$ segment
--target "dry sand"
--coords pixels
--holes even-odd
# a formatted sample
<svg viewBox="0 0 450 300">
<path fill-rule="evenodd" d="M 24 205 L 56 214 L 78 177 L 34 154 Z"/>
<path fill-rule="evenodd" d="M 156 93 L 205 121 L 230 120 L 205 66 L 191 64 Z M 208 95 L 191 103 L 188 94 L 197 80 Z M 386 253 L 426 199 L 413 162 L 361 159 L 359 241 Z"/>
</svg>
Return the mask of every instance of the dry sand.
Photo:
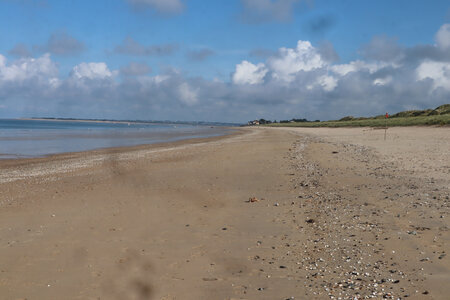
<svg viewBox="0 0 450 300">
<path fill-rule="evenodd" d="M 450 128 L 396 128 L 388 130 L 388 140 L 384 143 L 381 130 L 355 129 L 246 129 L 234 136 L 168 144 L 60 155 L 49 158 L 0 162 L 0 299 L 338 299 L 381 298 L 446 299 L 450 292 L 449 234 Z M 256 197 L 258 201 L 248 202 L 249 197 Z"/>
</svg>

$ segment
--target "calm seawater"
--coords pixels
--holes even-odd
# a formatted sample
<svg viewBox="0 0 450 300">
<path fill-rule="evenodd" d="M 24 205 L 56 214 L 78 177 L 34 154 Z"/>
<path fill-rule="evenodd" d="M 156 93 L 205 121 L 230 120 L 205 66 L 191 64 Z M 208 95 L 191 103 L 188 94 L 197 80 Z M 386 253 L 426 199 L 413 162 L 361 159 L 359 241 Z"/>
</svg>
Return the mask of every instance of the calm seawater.
<svg viewBox="0 0 450 300">
<path fill-rule="evenodd" d="M 175 141 L 192 138 L 217 136 L 230 133 L 230 129 L 219 127 L 186 125 L 128 123 L 108 123 L 92 122 L 29 120 L 0 119 L 0 159 L 35 157 L 67 152 L 74 152 L 113 147 L 130 146 Z"/>
</svg>

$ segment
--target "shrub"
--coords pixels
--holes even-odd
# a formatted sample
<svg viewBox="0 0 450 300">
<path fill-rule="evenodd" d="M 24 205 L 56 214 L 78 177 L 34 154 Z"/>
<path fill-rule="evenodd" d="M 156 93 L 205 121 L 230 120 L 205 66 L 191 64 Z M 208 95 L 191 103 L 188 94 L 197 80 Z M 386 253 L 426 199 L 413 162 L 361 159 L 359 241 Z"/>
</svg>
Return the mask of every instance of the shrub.
<svg viewBox="0 0 450 300">
<path fill-rule="evenodd" d="M 338 120 L 341 121 L 349 121 L 354 120 L 354 117 L 352 116 L 348 116 L 344 117 Z"/>
</svg>

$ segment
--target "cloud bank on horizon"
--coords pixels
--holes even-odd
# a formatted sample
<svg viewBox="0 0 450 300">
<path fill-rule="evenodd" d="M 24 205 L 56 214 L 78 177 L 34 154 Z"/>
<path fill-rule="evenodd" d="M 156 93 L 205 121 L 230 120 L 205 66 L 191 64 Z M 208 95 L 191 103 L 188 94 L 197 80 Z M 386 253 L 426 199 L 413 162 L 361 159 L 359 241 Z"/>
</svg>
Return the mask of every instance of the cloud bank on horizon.
<svg viewBox="0 0 450 300">
<path fill-rule="evenodd" d="M 96 118 L 198 120 L 240 122 L 256 118 L 277 119 L 303 118 L 314 119 L 333 119 L 348 115 L 372 115 L 409 109 L 434 107 L 450 101 L 450 23 L 444 23 L 436 30 L 433 43 L 402 46 L 396 38 L 377 34 L 367 43 L 359 47 L 358 58 L 340 63 L 338 54 L 331 42 L 325 41 L 314 43 L 309 40 L 292 38 L 293 47 L 286 46 L 271 50 L 255 47 L 245 58 L 234 62 L 228 78 L 210 78 L 196 74 L 191 75 L 186 70 L 169 65 L 159 66 L 157 71 L 145 60 L 171 56 L 178 51 L 191 64 L 216 64 L 223 52 L 206 45 L 196 45 L 186 48 L 180 43 L 167 42 L 163 44 L 142 42 L 126 33 L 118 43 L 105 50 L 104 59 L 91 61 L 87 59 L 88 44 L 63 31 L 53 32 L 45 42 L 31 47 L 23 43 L 13 44 L 8 52 L 0 54 L 0 117 L 45 116 Z M 289 22 L 293 17 L 293 12 L 301 1 L 293 0 L 241 0 L 241 13 L 236 14 L 238 20 L 245 18 L 250 25 L 241 26 L 269 26 L 273 23 Z M 166 23 L 190 8 L 180 0 L 163 1 L 155 0 L 126 0 L 133 11 L 139 9 L 162 15 Z M 62 72 L 58 57 L 72 61 L 81 60 L 73 64 L 66 73 Z M 114 67 L 107 62 L 110 57 L 120 60 L 120 66 Z M 322 20 L 320 14 L 316 28 Z"/>
</svg>

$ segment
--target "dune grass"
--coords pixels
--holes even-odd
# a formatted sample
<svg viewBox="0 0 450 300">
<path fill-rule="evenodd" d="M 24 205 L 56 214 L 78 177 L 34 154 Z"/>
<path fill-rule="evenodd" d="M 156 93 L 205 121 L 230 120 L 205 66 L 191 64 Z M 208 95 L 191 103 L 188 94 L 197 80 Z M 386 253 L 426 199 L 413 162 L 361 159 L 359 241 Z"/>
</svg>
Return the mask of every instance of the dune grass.
<svg viewBox="0 0 450 300">
<path fill-rule="evenodd" d="M 345 121 L 333 121 L 311 122 L 302 122 L 280 123 L 274 123 L 262 126 L 279 127 L 384 127 L 387 125 L 388 127 L 399 126 L 418 126 L 441 125 L 441 126 L 450 125 L 450 114 L 446 114 L 444 115 L 434 115 L 410 117 L 398 117 L 386 119 L 382 118 L 361 119 L 357 119 Z"/>
</svg>

